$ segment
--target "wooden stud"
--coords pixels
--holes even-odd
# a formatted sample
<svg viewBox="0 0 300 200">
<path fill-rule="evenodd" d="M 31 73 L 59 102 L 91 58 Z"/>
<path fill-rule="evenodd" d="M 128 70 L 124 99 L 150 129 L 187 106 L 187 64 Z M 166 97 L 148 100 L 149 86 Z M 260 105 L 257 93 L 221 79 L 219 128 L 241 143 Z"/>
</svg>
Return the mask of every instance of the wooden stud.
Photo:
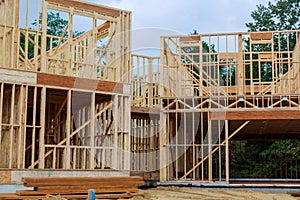
<svg viewBox="0 0 300 200">
<path fill-rule="evenodd" d="M 118 157 L 119 152 L 118 141 L 118 130 L 119 126 L 118 122 L 119 117 L 118 108 L 119 99 L 118 95 L 114 95 L 113 98 L 113 112 L 114 120 L 113 135 L 114 133 L 113 146 L 114 150 L 113 151 L 113 161 L 112 166 L 114 169 L 118 169 L 118 161 L 119 155 Z"/>
<path fill-rule="evenodd" d="M 2 144 L 3 146 L 2 141 L 2 133 L 3 135 L 2 128 L 2 124 L 3 120 L 2 122 L 3 112 L 3 108 L 4 100 L 3 98 L 4 94 L 3 96 L 4 90 L 4 83 L 2 83 L 4 82 L 0 83 L 1 84 L 0 99 L 0 152 L 2 149 Z"/>
<path fill-rule="evenodd" d="M 46 112 L 45 114 L 46 108 L 46 87 L 43 87 L 41 91 L 41 95 L 40 114 L 40 125 L 39 140 L 39 161 L 40 159 L 39 165 L 39 169 L 43 169 L 45 166 L 45 160 L 43 156 L 44 156 L 45 152 L 45 127 L 45 122 Z"/>
<path fill-rule="evenodd" d="M 225 179 L 228 184 L 229 182 L 230 175 L 229 172 L 229 146 L 228 131 L 228 120 L 225 120 L 225 141 L 226 139 L 225 148 L 225 155 L 226 153 L 225 158 Z"/>
<path fill-rule="evenodd" d="M 11 102 L 10 112 L 9 128 L 10 132 L 9 130 L 9 168 L 12 168 L 14 163 L 13 162 L 13 151 L 14 143 L 13 145 L 14 127 L 14 117 L 15 113 L 14 109 L 15 101 L 16 85 L 14 83 L 12 86 L 11 93 L 12 91 Z"/>
<path fill-rule="evenodd" d="M 91 118 L 90 129 L 90 145 L 92 148 L 91 147 L 90 154 L 90 160 L 89 167 L 90 169 L 94 169 L 95 165 L 95 149 L 93 147 L 95 147 L 95 134 L 96 136 L 95 129 L 95 96 L 95 92 L 92 92 L 91 95 L 91 101 L 90 110 L 90 120 Z"/>
</svg>

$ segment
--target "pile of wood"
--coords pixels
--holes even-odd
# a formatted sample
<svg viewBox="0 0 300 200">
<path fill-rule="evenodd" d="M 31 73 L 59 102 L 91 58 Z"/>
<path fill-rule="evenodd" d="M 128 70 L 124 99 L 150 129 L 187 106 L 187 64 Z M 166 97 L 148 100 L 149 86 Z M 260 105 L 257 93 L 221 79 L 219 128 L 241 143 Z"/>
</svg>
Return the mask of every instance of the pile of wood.
<svg viewBox="0 0 300 200">
<path fill-rule="evenodd" d="M 23 183 L 24 181 L 24 186 L 29 187 L 33 187 L 35 190 L 20 190 L 16 191 L 15 197 L 20 197 L 14 199 L 22 199 L 21 197 L 28 198 L 29 197 L 34 197 L 39 198 L 60 195 L 60 197 L 68 199 L 86 199 L 88 196 L 88 190 L 93 189 L 96 191 L 96 199 L 105 198 L 130 198 L 134 196 L 139 196 L 138 190 L 138 186 L 144 184 L 142 177 L 136 176 L 132 176 L 130 177 L 59 177 L 37 178 L 22 178 Z M 1 195 L 0 198 L 1 200 L 3 195 Z"/>
</svg>

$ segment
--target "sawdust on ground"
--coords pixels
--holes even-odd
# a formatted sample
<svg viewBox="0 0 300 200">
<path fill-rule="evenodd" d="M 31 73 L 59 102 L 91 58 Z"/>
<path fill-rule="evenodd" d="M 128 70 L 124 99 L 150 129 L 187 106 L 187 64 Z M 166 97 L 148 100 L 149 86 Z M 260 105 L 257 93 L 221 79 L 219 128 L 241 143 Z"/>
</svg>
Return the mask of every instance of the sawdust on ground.
<svg viewBox="0 0 300 200">
<path fill-rule="evenodd" d="M 300 200 L 300 198 L 293 197 L 286 193 L 276 193 L 276 194 L 268 192 L 261 192 L 242 190 L 213 190 L 189 188 L 175 187 L 159 187 L 157 188 L 149 189 L 145 190 L 141 190 L 140 193 L 144 194 L 144 197 L 133 197 L 132 200 L 155 200 L 159 199 L 166 200 L 182 200 L 191 199 L 212 200 Z"/>
</svg>

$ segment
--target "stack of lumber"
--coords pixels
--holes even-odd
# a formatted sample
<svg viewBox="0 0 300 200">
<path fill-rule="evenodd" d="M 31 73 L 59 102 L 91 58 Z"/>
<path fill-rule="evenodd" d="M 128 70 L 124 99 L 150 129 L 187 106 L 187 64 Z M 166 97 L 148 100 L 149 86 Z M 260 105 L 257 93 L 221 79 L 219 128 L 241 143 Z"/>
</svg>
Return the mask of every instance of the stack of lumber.
<svg viewBox="0 0 300 200">
<path fill-rule="evenodd" d="M 142 177 L 136 176 L 132 176 L 130 177 L 59 177 L 37 178 L 22 178 L 23 183 L 24 181 L 24 186 L 29 187 L 33 187 L 35 190 L 18 190 L 15 195 L 19 197 L 24 197 L 24 199 L 29 197 L 36 197 L 40 198 L 44 196 L 45 197 L 52 195 L 59 195 L 64 198 L 71 199 L 79 199 L 81 198 L 86 199 L 88 196 L 88 190 L 93 188 L 96 192 L 96 199 L 105 198 L 130 198 L 134 196 L 139 196 L 138 190 L 138 186 L 144 184 Z M 0 198 L 3 196 L 1 194 Z"/>
</svg>

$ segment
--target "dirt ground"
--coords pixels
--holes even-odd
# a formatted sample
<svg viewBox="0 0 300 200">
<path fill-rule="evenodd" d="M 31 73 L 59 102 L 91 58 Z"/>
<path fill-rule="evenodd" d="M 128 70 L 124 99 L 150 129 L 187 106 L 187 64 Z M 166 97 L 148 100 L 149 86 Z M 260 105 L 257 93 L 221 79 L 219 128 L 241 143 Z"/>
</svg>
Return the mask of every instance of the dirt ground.
<svg viewBox="0 0 300 200">
<path fill-rule="evenodd" d="M 260 192 L 241 190 L 213 190 L 189 188 L 175 187 L 160 187 L 151 189 L 143 190 L 139 192 L 144 194 L 144 197 L 135 197 L 131 199 L 138 200 L 155 200 L 159 199 L 166 200 L 182 200 L 190 199 L 213 200 L 269 200 L 300 200 L 300 197 L 293 197 L 286 193 L 276 193 L 276 194 L 268 192 Z"/>
</svg>

